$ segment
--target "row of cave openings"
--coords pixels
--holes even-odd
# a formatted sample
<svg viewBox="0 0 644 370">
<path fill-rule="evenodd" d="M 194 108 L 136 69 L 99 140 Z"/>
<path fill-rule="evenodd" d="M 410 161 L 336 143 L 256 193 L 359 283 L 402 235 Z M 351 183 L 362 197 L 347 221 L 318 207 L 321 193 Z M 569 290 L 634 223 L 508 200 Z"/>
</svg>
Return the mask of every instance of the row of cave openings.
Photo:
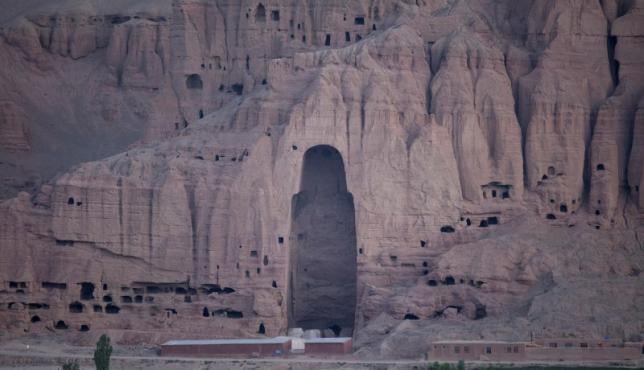
<svg viewBox="0 0 644 370">
<path fill-rule="evenodd" d="M 485 228 L 496 225 L 500 224 L 500 220 L 498 216 L 477 216 L 478 226 L 480 228 Z M 440 227 L 440 233 L 454 233 L 457 231 L 455 227 L 451 225 L 444 225 Z M 461 216 L 460 221 L 467 227 L 472 226 L 475 222 L 469 217 L 465 217 Z M 420 246 L 423 248 L 428 247 L 428 241 L 424 240 L 420 240 Z"/>
<path fill-rule="evenodd" d="M 443 279 L 429 279 L 426 284 L 431 287 L 446 286 L 468 285 L 469 286 L 478 289 L 482 288 L 485 284 L 485 282 L 481 280 L 468 279 L 462 278 L 458 279 L 450 275 L 446 275 Z M 437 310 L 432 314 L 431 318 L 443 318 L 445 310 L 452 308 L 456 309 L 457 313 L 461 313 L 463 306 L 459 305 L 449 305 L 440 310 Z M 486 306 L 477 302 L 475 305 L 476 308 L 474 320 L 484 319 L 487 315 Z M 403 319 L 406 320 L 417 320 L 420 318 L 413 313 L 406 313 Z"/>
<path fill-rule="evenodd" d="M 463 305 L 449 305 L 441 309 L 434 311 L 430 318 L 435 319 L 445 317 L 445 311 L 449 309 L 454 309 L 460 314 L 463 309 Z M 474 320 L 479 320 L 487 317 L 487 311 L 486 306 L 480 303 L 475 303 L 475 315 Z M 414 313 L 409 312 L 404 315 L 403 320 L 419 320 L 420 318 Z"/>
<path fill-rule="evenodd" d="M 261 2 L 255 10 L 255 23 L 265 24 L 267 21 L 267 16 L 268 12 L 265 6 Z M 297 29 L 298 33 L 304 30 L 304 22 L 295 24 L 293 18 L 289 21 L 290 39 L 296 39 L 295 30 Z M 370 27 L 374 32 L 377 28 L 376 22 L 379 22 L 381 18 L 379 9 L 377 6 L 373 8 L 373 17 L 374 21 Z M 353 17 L 353 22 L 354 26 L 366 26 L 366 22 L 367 16 L 360 14 Z M 270 9 L 270 19 L 274 22 L 280 22 L 280 13 L 279 9 Z M 331 46 L 331 35 L 326 33 L 324 40 L 325 46 Z M 349 42 L 351 41 L 350 32 L 346 31 L 345 34 L 345 41 Z M 302 34 L 301 39 L 302 43 L 307 43 L 306 36 Z M 355 40 L 358 41 L 363 37 L 356 33 Z M 343 21 L 348 21 L 347 14 L 343 14 Z M 251 9 L 246 14 L 246 18 L 250 18 Z"/>
<path fill-rule="evenodd" d="M 557 172 L 554 166 L 549 166 L 547 170 L 547 174 L 544 174 L 538 184 L 539 185 L 545 184 L 544 182 L 557 176 L 562 176 L 563 172 Z M 594 170 L 596 174 L 600 175 L 606 171 L 606 167 L 604 163 L 599 163 L 595 166 Z M 562 214 L 567 214 L 569 210 L 567 202 L 561 202 L 558 206 L 558 211 Z M 601 199 L 597 199 L 597 207 L 593 212 L 595 216 L 602 216 L 602 212 L 599 208 L 602 203 Z M 557 215 L 551 212 L 546 214 L 545 219 L 552 221 L 557 220 Z M 570 203 L 574 206 L 581 202 L 581 198 L 577 199 L 572 199 Z M 556 207 L 556 200 L 551 198 L 549 202 L 552 206 Z M 595 225 L 595 229 L 600 230 L 600 225 Z M 635 186 L 635 191 L 639 192 L 639 186 Z M 575 214 L 574 210 L 569 213 L 571 214 Z M 573 223 L 568 226 L 573 227 Z M 611 223 L 615 221 L 611 219 Z"/>
<path fill-rule="evenodd" d="M 194 73 L 186 76 L 186 88 L 190 90 L 203 90 L 204 86 L 203 80 L 200 74 Z M 243 83 L 234 83 L 227 88 L 224 84 L 220 84 L 218 88 L 219 92 L 233 93 L 237 95 L 243 95 L 244 87 Z M 262 84 L 267 84 L 266 80 L 262 80 Z M 201 118 L 203 118 L 203 109 Z"/>
<path fill-rule="evenodd" d="M 154 303 L 154 294 L 169 294 L 184 295 L 184 303 L 192 303 L 192 296 L 199 293 L 207 295 L 215 294 L 222 295 L 235 293 L 235 289 L 228 287 L 222 287 L 218 284 L 203 284 L 197 289 L 185 285 L 167 284 L 149 285 L 133 288 L 121 286 L 120 304 L 145 303 Z M 95 285 L 90 282 L 81 282 L 80 286 L 79 299 L 70 303 L 68 307 L 69 312 L 76 314 L 87 312 L 87 306 L 80 301 L 90 301 L 95 300 Z M 102 296 L 102 302 L 107 305 L 91 304 L 94 313 L 118 314 L 121 309 L 114 301 L 113 296 L 110 292 Z M 227 308 L 213 311 L 212 317 L 243 318 L 243 312 Z M 41 286 L 47 290 L 67 290 L 67 283 L 42 282 Z M 49 309 L 49 305 L 45 303 L 31 303 L 27 304 L 20 304 L 30 310 Z M 28 287 L 28 282 L 21 282 L 9 281 L 10 288 L 20 290 Z M 173 308 L 165 308 L 167 316 L 176 315 L 177 311 Z M 9 302 L 8 309 L 18 309 L 19 303 Z M 108 285 L 103 283 L 103 291 L 108 291 Z M 33 322 L 39 322 L 41 318 L 37 317 Z M 273 286 L 277 287 L 277 283 L 273 280 Z M 131 291 L 135 296 L 127 295 Z"/>
</svg>

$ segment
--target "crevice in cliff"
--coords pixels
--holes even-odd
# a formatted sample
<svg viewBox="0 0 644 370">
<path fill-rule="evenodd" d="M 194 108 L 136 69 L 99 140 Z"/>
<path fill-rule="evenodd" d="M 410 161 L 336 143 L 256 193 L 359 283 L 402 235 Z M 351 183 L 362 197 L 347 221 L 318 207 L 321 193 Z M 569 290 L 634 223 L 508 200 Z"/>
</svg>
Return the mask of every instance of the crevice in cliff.
<svg viewBox="0 0 644 370">
<path fill-rule="evenodd" d="M 186 186 L 185 188 L 188 198 L 188 207 L 190 211 L 191 237 L 192 246 L 192 250 L 193 272 L 195 280 L 198 280 L 199 273 L 198 272 L 198 265 L 199 261 L 197 249 L 197 216 L 195 196 L 195 191 L 194 187 Z"/>
<path fill-rule="evenodd" d="M 615 49 L 618 41 L 616 36 L 610 36 L 610 34 L 607 38 L 608 64 L 609 62 L 610 71 L 613 84 L 613 90 L 619 85 L 619 61 L 615 57 Z M 611 93 L 609 96 L 613 94 Z"/>
</svg>

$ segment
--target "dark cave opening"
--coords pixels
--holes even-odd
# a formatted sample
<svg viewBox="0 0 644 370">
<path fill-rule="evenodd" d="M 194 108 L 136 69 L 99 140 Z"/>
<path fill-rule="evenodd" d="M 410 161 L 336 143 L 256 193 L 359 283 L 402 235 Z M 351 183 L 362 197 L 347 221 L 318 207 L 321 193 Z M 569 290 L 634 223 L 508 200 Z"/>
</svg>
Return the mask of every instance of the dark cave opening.
<svg viewBox="0 0 644 370">
<path fill-rule="evenodd" d="M 291 254 L 289 270 L 288 309 L 290 327 L 301 327 L 305 329 L 322 329 L 334 324 L 347 328 L 350 334 L 354 325 L 356 294 L 357 264 L 355 220 L 355 211 L 352 194 L 347 191 L 346 175 L 342 156 L 337 149 L 326 145 L 311 147 L 304 155 L 300 192 L 294 195 L 292 201 Z M 300 234 L 307 237 L 298 238 Z"/>
<path fill-rule="evenodd" d="M 190 74 L 186 79 L 186 87 L 189 89 L 202 89 L 203 87 L 203 82 L 201 78 L 198 74 Z"/>
<path fill-rule="evenodd" d="M 263 4 L 261 2 L 257 7 L 255 14 L 255 18 L 256 22 L 265 22 L 266 20 L 266 10 Z"/>
<path fill-rule="evenodd" d="M 82 282 L 81 284 L 80 282 L 81 288 L 80 296 L 81 300 L 90 300 L 94 299 L 93 293 L 94 291 L 94 284 L 89 282 Z"/>
<path fill-rule="evenodd" d="M 82 313 L 83 311 L 83 304 L 82 304 L 79 302 L 76 301 L 69 304 L 69 311 L 72 313 Z"/>
</svg>

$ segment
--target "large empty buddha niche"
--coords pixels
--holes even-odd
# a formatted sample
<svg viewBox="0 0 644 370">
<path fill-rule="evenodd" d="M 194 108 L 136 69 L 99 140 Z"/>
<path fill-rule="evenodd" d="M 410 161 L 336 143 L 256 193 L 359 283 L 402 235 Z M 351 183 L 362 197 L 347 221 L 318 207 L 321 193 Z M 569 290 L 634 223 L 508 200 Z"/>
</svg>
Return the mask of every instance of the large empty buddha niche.
<svg viewBox="0 0 644 370">
<path fill-rule="evenodd" d="M 322 145 L 309 149 L 304 155 L 303 169 L 300 190 L 292 199 L 292 213 L 289 280 L 289 327 L 301 327 L 305 329 L 325 329 L 334 325 L 340 327 L 345 335 L 350 335 L 353 328 L 356 304 L 356 280 L 357 276 L 355 217 L 353 197 L 347 190 L 345 171 L 341 154 L 333 147 Z"/>
</svg>

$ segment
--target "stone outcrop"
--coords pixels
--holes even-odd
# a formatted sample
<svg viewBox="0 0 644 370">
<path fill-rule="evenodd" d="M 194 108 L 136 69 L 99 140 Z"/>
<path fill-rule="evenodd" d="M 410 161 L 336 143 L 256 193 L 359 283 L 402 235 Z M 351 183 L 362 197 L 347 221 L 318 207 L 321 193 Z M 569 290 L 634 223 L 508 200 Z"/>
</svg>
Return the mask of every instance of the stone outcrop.
<svg viewBox="0 0 644 370">
<path fill-rule="evenodd" d="M 62 167 L 91 159 L 0 205 L 0 309 L 7 332 L 83 330 L 76 337 L 84 341 L 106 329 L 120 342 L 185 337 L 278 335 L 295 323 L 328 333 L 354 335 L 360 350 L 388 357 L 403 345 L 405 356 L 417 356 L 426 338 L 489 338 L 526 340 L 531 335 L 630 336 L 642 323 L 642 246 L 644 103 L 642 95 L 641 2 L 553 1 L 502 2 L 368 0 L 352 2 L 252 1 L 178 1 L 120 12 L 110 9 L 24 14 L 2 29 L 2 62 L 22 61 L 14 72 L 41 89 L 92 87 L 80 93 L 54 97 L 30 111 L 37 96 L 10 75 L 0 74 L 16 90 L 0 89 L 26 117 L 21 125 L 30 149 L 28 158 L 6 157 L 32 170 L 55 163 Z M 55 162 L 49 149 L 68 139 L 71 132 L 80 146 Z M 46 130 L 42 124 L 55 105 L 62 123 Z M 608 303 L 599 292 L 610 292 L 612 286 L 621 287 Z M 94 149 L 98 134 L 106 146 Z M 582 302 L 585 309 L 575 311 L 573 302 Z"/>
</svg>

